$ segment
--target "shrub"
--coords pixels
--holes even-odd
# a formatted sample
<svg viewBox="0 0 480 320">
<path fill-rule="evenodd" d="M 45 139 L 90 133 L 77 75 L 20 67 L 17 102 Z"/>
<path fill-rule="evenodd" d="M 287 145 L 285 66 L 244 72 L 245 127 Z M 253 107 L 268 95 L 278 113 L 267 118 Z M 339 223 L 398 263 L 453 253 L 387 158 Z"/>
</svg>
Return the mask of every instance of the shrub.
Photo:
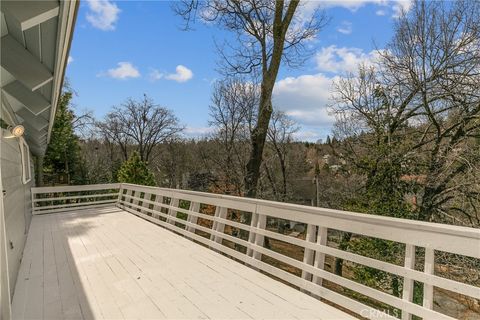
<svg viewBox="0 0 480 320">
<path fill-rule="evenodd" d="M 153 174 L 148 167 L 146 162 L 141 160 L 138 153 L 134 152 L 128 160 L 123 163 L 118 172 L 118 180 L 119 182 L 150 186 L 156 186 L 155 179 Z"/>
</svg>

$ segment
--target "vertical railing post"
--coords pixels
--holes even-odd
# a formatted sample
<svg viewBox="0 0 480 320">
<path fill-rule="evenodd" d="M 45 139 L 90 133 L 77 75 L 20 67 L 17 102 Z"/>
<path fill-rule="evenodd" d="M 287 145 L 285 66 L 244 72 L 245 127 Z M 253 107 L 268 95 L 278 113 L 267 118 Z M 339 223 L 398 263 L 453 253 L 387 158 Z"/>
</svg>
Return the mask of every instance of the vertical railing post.
<svg viewBox="0 0 480 320">
<path fill-rule="evenodd" d="M 132 196 L 138 198 L 140 198 L 140 194 L 142 193 L 132 188 Z M 132 203 L 137 206 L 139 205 L 139 200 L 133 199 Z M 140 209 L 136 207 L 131 208 L 136 211 L 140 211 Z"/>
<path fill-rule="evenodd" d="M 434 273 L 434 249 L 430 248 L 425 248 L 425 254 L 424 273 L 431 275 L 435 274 Z M 433 309 L 433 286 L 429 284 L 424 284 L 423 301 L 423 307 L 427 308 L 428 309 Z"/>
<path fill-rule="evenodd" d="M 133 192 L 131 188 L 127 188 L 127 191 L 125 195 L 127 196 L 129 196 L 125 198 L 125 202 L 130 203 L 134 201 L 131 198 L 128 197 L 132 196 L 133 196 Z M 125 207 L 131 208 L 133 206 L 131 206 L 124 204 Z"/>
<path fill-rule="evenodd" d="M 249 231 L 249 235 L 248 242 L 251 243 L 255 243 L 255 237 L 256 233 L 252 229 L 256 227 L 258 222 L 259 216 L 256 212 L 252 212 L 251 222 L 250 224 L 251 230 Z M 253 248 L 249 248 L 251 247 L 247 248 L 247 255 L 251 257 L 253 256 Z"/>
<path fill-rule="evenodd" d="M 320 245 L 326 246 L 327 245 L 328 233 L 328 229 L 325 227 L 319 226 L 318 229 L 316 242 Z M 324 270 L 325 262 L 325 255 L 323 252 L 317 251 L 316 250 L 315 255 L 314 266 L 319 269 Z M 317 276 L 313 276 L 313 282 L 319 285 L 322 285 L 322 278 Z"/>
<path fill-rule="evenodd" d="M 215 211 L 214 222 L 211 230 L 215 230 L 216 232 L 223 233 L 224 231 L 225 224 L 216 220 L 219 218 L 225 219 L 227 217 L 227 213 L 228 209 L 225 207 L 219 207 L 217 206 Z M 212 233 L 210 239 L 211 240 L 220 243 L 222 242 L 222 238 Z"/>
<path fill-rule="evenodd" d="M 306 236 L 306 241 L 309 242 L 314 243 L 316 240 L 317 227 L 315 225 L 309 224 L 307 225 Z M 305 247 L 304 251 L 304 255 L 303 262 L 309 265 L 313 265 L 315 252 L 314 250 Z M 304 270 L 302 270 L 302 278 L 310 282 L 312 278 L 312 274 Z"/>
<path fill-rule="evenodd" d="M 116 205 L 117 207 L 121 207 L 121 204 L 123 192 L 123 185 L 124 184 L 120 183 L 118 189 L 118 195 Z"/>
<path fill-rule="evenodd" d="M 199 212 L 200 208 L 200 203 L 191 201 L 190 203 L 189 210 L 189 211 L 198 212 Z M 198 218 L 198 217 L 191 214 L 188 214 L 188 218 L 187 221 L 193 224 L 197 224 Z M 187 231 L 194 233 L 195 233 L 195 227 L 191 226 L 187 226 Z"/>
<path fill-rule="evenodd" d="M 220 209 L 220 207 L 218 206 L 215 207 L 214 217 L 211 230 L 216 230 L 217 226 L 217 224 L 216 217 L 218 216 Z M 213 241 L 215 237 L 215 236 L 212 231 L 212 233 L 210 235 L 210 240 Z"/>
<path fill-rule="evenodd" d="M 174 197 L 170 198 L 170 204 L 168 204 L 172 207 L 174 207 L 178 208 L 179 203 L 179 199 L 177 198 L 172 198 Z M 177 210 L 174 208 L 170 208 L 168 211 L 168 215 L 171 217 L 177 217 Z M 174 224 L 175 224 L 175 221 L 171 219 L 167 219 L 167 223 Z"/>
<path fill-rule="evenodd" d="M 151 195 L 153 195 L 149 192 L 150 193 L 145 192 L 144 195 L 141 207 L 147 209 L 149 209 L 151 203 L 145 202 L 145 200 L 150 201 L 151 201 Z M 150 213 L 149 211 L 140 209 L 141 211 L 141 213 L 149 215 Z"/>
<path fill-rule="evenodd" d="M 258 229 L 262 229 L 265 230 L 266 228 L 266 215 L 260 214 L 258 214 L 257 227 Z M 264 235 L 259 234 L 255 234 L 255 245 L 261 247 L 265 246 L 264 245 Z M 254 250 L 253 254 L 253 258 L 258 260 L 262 260 L 261 259 L 262 254 L 259 252 Z"/>
<path fill-rule="evenodd" d="M 155 199 L 154 201 L 155 203 L 152 210 L 154 211 L 154 214 L 151 215 L 155 218 L 159 218 L 161 216 L 160 213 L 162 209 L 162 207 L 160 204 L 163 204 L 163 195 L 157 194 L 159 193 L 154 193 L 155 195 Z M 159 212 L 158 213 L 158 214 L 155 213 Z M 157 204 L 158 202 L 159 204 Z"/>
<path fill-rule="evenodd" d="M 404 277 L 403 286 L 402 299 L 409 302 L 413 302 L 414 290 L 414 280 L 406 277 Z M 406 244 L 405 250 L 405 254 L 404 267 L 407 269 L 414 269 L 415 265 L 415 246 L 410 244 Z M 411 314 L 406 312 L 402 310 L 402 320 L 411 320 L 412 316 Z"/>
<path fill-rule="evenodd" d="M 36 197 L 36 193 L 33 192 L 35 191 L 31 191 L 31 202 L 32 214 L 35 214 L 35 203 L 34 201 Z"/>
<path fill-rule="evenodd" d="M 255 212 L 252 212 L 251 229 L 249 233 L 249 242 L 257 246 L 264 247 L 264 236 L 256 233 L 252 228 L 262 229 L 266 229 L 266 215 L 258 213 L 257 210 L 258 207 L 256 207 Z M 262 253 L 256 251 L 252 248 L 247 248 L 247 255 L 253 257 L 254 259 L 261 260 Z"/>
</svg>

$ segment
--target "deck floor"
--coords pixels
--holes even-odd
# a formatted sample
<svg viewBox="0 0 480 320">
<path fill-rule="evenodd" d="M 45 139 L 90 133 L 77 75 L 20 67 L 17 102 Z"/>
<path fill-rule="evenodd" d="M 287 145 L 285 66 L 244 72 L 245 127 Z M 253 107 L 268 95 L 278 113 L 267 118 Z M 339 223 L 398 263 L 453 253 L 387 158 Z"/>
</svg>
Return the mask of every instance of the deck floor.
<svg viewBox="0 0 480 320">
<path fill-rule="evenodd" d="M 15 290 L 12 309 L 13 319 L 195 319 L 352 319 L 352 317 L 305 294 L 202 246 L 117 208 L 113 207 L 43 215 L 33 217 Z"/>
</svg>

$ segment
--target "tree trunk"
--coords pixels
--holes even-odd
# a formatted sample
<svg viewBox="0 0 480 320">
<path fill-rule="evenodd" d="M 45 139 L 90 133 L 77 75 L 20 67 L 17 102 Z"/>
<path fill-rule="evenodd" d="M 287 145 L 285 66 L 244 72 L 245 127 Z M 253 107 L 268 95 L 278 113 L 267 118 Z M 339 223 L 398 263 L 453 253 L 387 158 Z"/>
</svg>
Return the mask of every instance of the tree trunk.
<svg viewBox="0 0 480 320">
<path fill-rule="evenodd" d="M 268 89 L 269 93 L 264 93 L 264 87 L 262 84 L 262 97 L 260 104 L 258 121 L 252 133 L 251 140 L 251 152 L 249 160 L 247 164 L 247 172 L 245 180 L 246 197 L 256 197 L 258 183 L 263 156 L 264 147 L 268 130 L 268 128 L 272 112 L 271 94 L 273 90 L 273 85 Z M 268 95 L 268 98 L 263 96 Z"/>
<path fill-rule="evenodd" d="M 285 159 L 286 155 L 282 153 L 279 147 L 275 143 L 275 150 L 276 150 L 280 165 L 282 176 L 282 192 L 280 201 L 285 202 L 287 198 L 287 171 Z M 286 153 L 286 150 L 283 152 Z"/>
<path fill-rule="evenodd" d="M 424 190 L 420 207 L 418 219 L 422 221 L 430 221 L 431 218 L 433 214 L 434 208 L 434 198 L 436 194 L 435 189 L 431 187 L 427 186 Z"/>
<path fill-rule="evenodd" d="M 64 149 L 65 168 L 65 171 L 67 175 L 67 183 L 69 186 L 70 182 L 70 171 L 67 155 L 66 149 Z"/>
<path fill-rule="evenodd" d="M 37 177 L 36 181 L 36 185 L 37 187 L 41 187 L 44 185 L 43 166 L 44 156 L 37 156 L 36 167 L 36 177 Z"/>
<path fill-rule="evenodd" d="M 249 160 L 246 167 L 247 171 L 245 181 L 246 197 L 255 197 L 257 193 L 257 188 L 262 161 L 265 142 L 273 109 L 271 99 L 274 86 L 278 73 L 284 49 L 285 39 L 286 34 L 295 12 L 300 1 L 291 1 L 284 16 L 283 17 L 284 1 L 277 1 L 275 4 L 275 15 L 273 25 L 273 45 L 271 58 L 269 64 L 265 50 L 262 60 L 262 79 L 260 99 L 257 122 L 251 135 L 251 152 Z M 265 49 L 265 43 L 262 47 Z"/>
<path fill-rule="evenodd" d="M 344 233 L 341 238 L 339 245 L 339 249 L 341 250 L 345 250 L 348 248 L 350 239 L 351 239 L 352 233 Z M 335 258 L 334 273 L 341 276 L 343 271 L 343 259 L 339 258 Z"/>
<path fill-rule="evenodd" d="M 266 164 L 265 162 L 264 165 L 264 166 L 268 181 L 269 181 L 272 189 L 273 195 L 275 200 L 278 200 L 277 192 L 275 182 L 270 172 L 270 170 Z"/>
</svg>

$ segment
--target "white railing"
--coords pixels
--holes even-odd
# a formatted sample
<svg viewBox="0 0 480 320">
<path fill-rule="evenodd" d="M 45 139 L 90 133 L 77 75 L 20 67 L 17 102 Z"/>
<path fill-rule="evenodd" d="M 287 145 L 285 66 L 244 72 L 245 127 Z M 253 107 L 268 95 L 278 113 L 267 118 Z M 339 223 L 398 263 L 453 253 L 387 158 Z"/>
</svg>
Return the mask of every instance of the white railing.
<svg viewBox="0 0 480 320">
<path fill-rule="evenodd" d="M 444 252 L 480 259 L 480 230 L 470 228 L 392 218 L 268 201 L 214 194 L 125 184 L 120 184 L 119 188 L 117 206 L 135 215 L 171 230 L 289 283 L 305 292 L 313 294 L 367 318 L 410 319 L 414 315 L 427 319 L 453 319 L 433 309 L 434 286 L 475 299 L 480 299 L 480 287 L 435 275 L 435 255 Z M 404 244 L 404 265 L 399 265 L 374 259 L 333 247 L 327 241 L 328 231 L 333 232 L 342 231 L 365 237 L 378 238 Z M 385 272 L 403 278 L 402 298 L 362 284 L 325 270 L 325 256 L 338 258 Z M 306 225 L 305 239 L 277 232 L 266 223 L 272 219 L 283 219 Z M 395 308 L 382 310 L 367 305 L 334 289 L 335 285 Z M 265 245 L 265 237 L 285 243 L 303 252 L 303 260 L 285 252 L 274 251 Z M 413 303 L 414 281 L 423 284 L 423 301 L 421 305 Z M 271 264 L 266 259 L 273 259 L 302 271 L 297 275 Z M 423 261 L 423 272 L 415 269 L 415 261 Z M 416 248 L 424 248 L 424 255 L 416 257 Z M 238 213 L 247 218 L 245 222 L 238 218 Z M 242 235 L 235 234 L 231 230 L 241 230 Z M 232 219 L 232 213 L 237 213 L 236 219 Z"/>
<path fill-rule="evenodd" d="M 106 206 L 110 206 L 116 203 L 118 199 L 120 184 L 98 184 L 94 185 L 63 186 L 55 187 L 41 187 L 31 188 L 32 198 L 32 212 L 34 215 L 39 214 L 51 213 L 78 209 L 87 207 L 92 208 Z"/>
</svg>

